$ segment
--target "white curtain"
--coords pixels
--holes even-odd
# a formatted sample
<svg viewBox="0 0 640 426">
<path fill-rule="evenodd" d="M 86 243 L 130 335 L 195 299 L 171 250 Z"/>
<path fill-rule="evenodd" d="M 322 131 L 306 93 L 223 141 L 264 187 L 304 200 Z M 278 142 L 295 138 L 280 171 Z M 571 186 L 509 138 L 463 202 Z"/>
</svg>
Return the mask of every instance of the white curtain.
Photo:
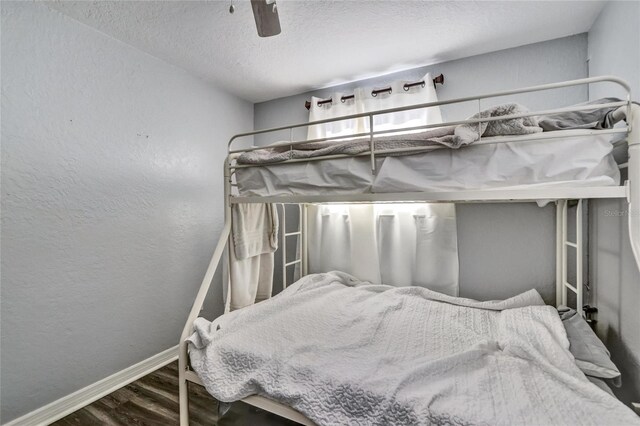
<svg viewBox="0 0 640 426">
<path fill-rule="evenodd" d="M 311 103 L 309 121 L 314 121 L 379 110 L 419 104 L 438 101 L 432 82 L 431 74 L 424 75 L 425 87 L 417 86 L 404 90 L 404 85 L 409 81 L 395 81 L 386 87 L 391 87 L 391 93 L 387 92 L 371 95 L 375 87 L 357 88 L 352 92 L 355 98 L 342 102 L 341 97 L 352 93 L 333 93 L 331 97 L 334 102 L 318 105 L 321 98 L 313 97 Z M 374 131 L 389 130 L 422 125 L 441 123 L 442 119 L 439 107 L 426 108 L 375 116 L 374 121 Z M 312 126 L 308 129 L 308 139 L 315 139 L 334 136 L 347 136 L 351 134 L 366 132 L 369 130 L 369 121 L 367 117 L 358 119 L 346 120 Z"/>
<path fill-rule="evenodd" d="M 458 296 L 458 267 L 457 236 L 454 204 L 405 203 L 401 204 L 353 204 L 312 206 L 309 210 L 308 238 L 310 272 L 324 272 L 332 270 L 341 270 L 367 281 L 398 286 L 418 285 L 452 295 Z M 333 93 L 333 103 L 318 105 L 319 98 L 312 98 L 309 121 L 313 121 L 378 110 L 438 101 L 431 76 L 427 73 L 424 77 L 425 87 L 416 86 L 404 91 L 405 80 L 391 83 L 391 93 L 386 92 L 373 96 L 371 87 L 355 89 L 353 99 L 341 103 L 341 97 L 347 93 Z M 376 116 L 374 120 L 374 131 L 389 130 L 443 122 L 438 106 Z M 312 126 L 308 130 L 308 140 L 334 136 L 345 136 L 370 130 L 368 117 Z"/>
<path fill-rule="evenodd" d="M 308 219 L 309 272 L 313 273 L 340 270 L 351 274 L 363 280 L 397 286 L 417 285 L 454 296 L 458 296 L 458 261 L 455 204 L 404 203 L 400 204 L 386 204 L 346 204 L 309 206 Z"/>
</svg>

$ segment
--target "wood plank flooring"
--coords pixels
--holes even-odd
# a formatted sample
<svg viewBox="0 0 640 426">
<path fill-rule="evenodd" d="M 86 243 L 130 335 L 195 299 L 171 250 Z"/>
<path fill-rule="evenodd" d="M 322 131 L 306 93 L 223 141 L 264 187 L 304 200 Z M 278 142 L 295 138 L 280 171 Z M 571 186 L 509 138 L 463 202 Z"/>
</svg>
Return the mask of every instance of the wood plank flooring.
<svg viewBox="0 0 640 426">
<path fill-rule="evenodd" d="M 179 425 L 178 374 L 177 362 L 174 362 L 128 385 L 53 423 L 56 426 L 93 426 L 97 425 L 118 426 L 140 425 L 145 426 Z M 232 404 L 231 409 L 220 419 L 217 414 L 217 401 L 201 386 L 189 384 L 191 425 L 240 426 L 293 426 L 298 424 L 240 402 Z"/>
</svg>

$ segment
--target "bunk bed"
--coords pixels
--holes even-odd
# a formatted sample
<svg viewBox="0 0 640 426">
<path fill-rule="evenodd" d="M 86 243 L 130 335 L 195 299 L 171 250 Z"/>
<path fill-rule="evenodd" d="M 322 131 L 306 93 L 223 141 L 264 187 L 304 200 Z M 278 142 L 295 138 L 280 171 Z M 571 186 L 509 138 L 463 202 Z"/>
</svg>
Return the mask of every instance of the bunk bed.
<svg viewBox="0 0 640 426">
<path fill-rule="evenodd" d="M 341 281 L 344 286 L 359 287 L 361 283 L 350 283 L 354 279 L 336 273 L 317 276 L 308 275 L 307 219 L 306 206 L 315 203 L 350 202 L 445 202 L 464 203 L 543 201 L 556 203 L 556 306 L 567 306 L 571 294 L 578 312 L 583 305 L 582 200 L 603 198 L 624 199 L 628 205 L 628 231 L 635 260 L 640 268 L 640 209 L 640 106 L 631 103 L 629 85 L 618 77 L 604 76 L 543 85 L 431 103 L 250 132 L 234 136 L 229 143 L 229 154 L 224 163 L 225 224 L 181 337 L 179 358 L 180 414 L 181 425 L 189 424 L 187 383 L 206 384 L 190 366 L 188 341 L 193 342 L 194 326 L 218 265 L 227 268 L 223 259 L 231 231 L 231 205 L 237 203 L 282 203 L 299 205 L 300 219 L 298 232 L 286 233 L 283 225 L 283 246 L 289 236 L 296 236 L 300 245 L 299 258 L 289 261 L 283 248 L 283 277 L 289 267 L 299 267 L 303 278 L 287 294 L 242 310 L 267 310 L 270 304 L 286 304 L 294 300 L 290 294 L 305 294 L 305 289 L 320 281 Z M 458 149 L 436 149 L 419 145 L 390 148 L 380 142 L 397 137 L 374 129 L 373 118 L 377 115 L 417 108 L 425 108 L 487 99 L 596 83 L 614 83 L 628 92 L 626 100 L 609 102 L 598 106 L 614 109 L 613 116 L 626 121 L 626 126 L 602 129 L 584 129 L 482 138 L 482 130 L 475 145 Z M 342 137 L 280 142 L 267 148 L 272 153 L 291 153 L 275 161 L 259 162 L 245 161 L 249 152 L 264 151 L 265 147 L 232 149 L 237 139 L 289 130 L 317 124 L 366 117 L 370 124 L 368 132 L 352 136 L 361 144 L 364 137 L 368 147 L 355 153 L 333 153 L 297 159 L 294 151 L 311 143 L 350 143 Z M 419 133 L 447 126 L 476 126 L 493 121 L 593 110 L 594 104 L 538 111 L 528 111 L 497 117 L 482 117 L 433 125 L 418 126 L 402 130 Z M 247 395 L 242 401 L 306 425 L 316 424 L 310 419 L 283 402 L 288 398 L 267 397 L 263 388 L 263 395 Z M 427 301 L 440 301 L 450 305 L 483 306 L 487 303 L 464 300 L 442 300 L 443 296 L 427 291 L 419 296 Z M 577 201 L 575 228 L 576 242 L 568 239 L 568 207 L 570 201 Z M 617 165 L 611 154 L 612 146 L 628 145 L 628 160 Z M 627 408 L 616 406 L 603 391 L 595 397 L 613 413 Z M 568 282 L 569 250 L 575 250 L 576 282 Z M 445 415 L 428 421 L 460 421 Z M 619 169 L 626 169 L 626 180 L 620 185 Z M 484 169 L 469 167 L 479 162 L 485 165 L 491 163 L 491 167 Z M 526 164 L 527 174 L 517 175 L 520 164 Z M 521 299 L 501 302 L 523 307 Z M 230 286 L 228 274 L 223 272 L 226 289 Z M 566 419 L 554 419 L 559 423 L 571 423 L 571 416 Z M 212 331 L 220 327 L 217 320 L 210 324 Z M 622 410 L 619 419 L 630 419 Z M 582 410 L 579 406 L 569 404 L 573 410 Z M 455 179 L 459 173 L 465 174 L 463 179 Z M 564 368 L 571 370 L 576 366 L 567 364 Z M 224 308 L 229 311 L 228 299 Z M 584 386 L 573 382 L 571 386 Z"/>
</svg>

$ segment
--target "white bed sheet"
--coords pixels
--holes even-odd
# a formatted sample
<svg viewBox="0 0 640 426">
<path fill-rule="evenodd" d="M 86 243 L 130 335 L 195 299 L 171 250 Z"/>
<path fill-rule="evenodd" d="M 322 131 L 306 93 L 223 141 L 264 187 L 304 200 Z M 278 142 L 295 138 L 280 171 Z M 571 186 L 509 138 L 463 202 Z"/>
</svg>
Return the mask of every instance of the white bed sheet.
<svg viewBox="0 0 640 426">
<path fill-rule="evenodd" d="M 500 142 L 495 144 L 475 145 L 455 150 L 443 149 L 427 153 L 392 157 L 382 157 L 377 160 L 378 172 L 375 176 L 370 172 L 370 160 L 367 156 L 237 169 L 237 182 L 240 195 L 247 196 L 333 194 L 383 193 L 390 192 L 418 192 L 472 189 L 567 186 L 619 186 L 620 172 L 613 157 L 610 135 L 580 136 L 580 129 L 555 132 L 557 139 L 526 141 L 527 136 L 522 136 L 523 142 Z"/>
<path fill-rule="evenodd" d="M 199 317 L 194 324 L 195 332 L 189 339 L 191 363 L 207 389 L 218 401 L 233 402 L 254 394 L 262 395 L 294 408 L 319 425 L 467 425 L 480 424 L 503 425 L 640 425 L 640 419 L 619 401 L 587 380 L 571 355 L 565 330 L 555 308 L 545 305 L 537 292 L 532 290 L 506 300 L 481 302 L 449 296 L 418 287 L 394 287 L 363 282 L 348 274 L 335 272 L 307 275 L 270 300 L 221 316 L 212 323 Z"/>
</svg>

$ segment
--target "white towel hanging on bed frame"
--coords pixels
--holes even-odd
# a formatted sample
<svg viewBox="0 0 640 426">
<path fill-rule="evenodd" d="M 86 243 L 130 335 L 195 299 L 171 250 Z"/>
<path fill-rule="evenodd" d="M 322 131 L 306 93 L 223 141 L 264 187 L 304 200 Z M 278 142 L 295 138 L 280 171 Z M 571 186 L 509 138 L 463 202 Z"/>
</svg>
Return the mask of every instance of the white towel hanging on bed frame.
<svg viewBox="0 0 640 426">
<path fill-rule="evenodd" d="M 273 284 L 274 254 L 278 246 L 278 216 L 272 204 L 237 204 L 232 207 L 232 238 L 230 238 L 230 275 L 232 285 L 230 289 L 230 306 L 232 310 L 251 305 L 256 302 L 267 299 L 271 296 Z"/>
</svg>

